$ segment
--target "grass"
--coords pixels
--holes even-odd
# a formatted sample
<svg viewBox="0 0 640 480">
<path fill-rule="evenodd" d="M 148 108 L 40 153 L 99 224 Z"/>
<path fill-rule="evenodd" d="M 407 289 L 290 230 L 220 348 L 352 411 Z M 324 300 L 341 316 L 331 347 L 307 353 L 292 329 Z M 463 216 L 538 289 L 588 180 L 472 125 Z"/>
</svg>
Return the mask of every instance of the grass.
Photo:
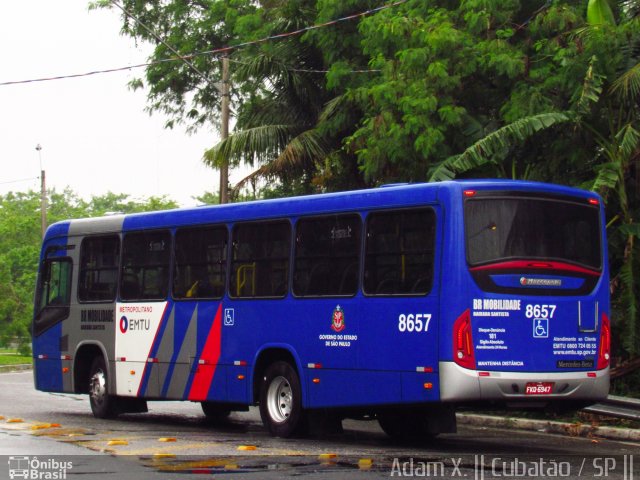
<svg viewBox="0 0 640 480">
<path fill-rule="evenodd" d="M 30 364 L 33 362 L 31 356 L 26 356 L 18 354 L 15 350 L 8 349 L 2 348 L 4 349 L 0 349 L 0 366 L 7 365 Z"/>
<path fill-rule="evenodd" d="M 555 421 L 574 424 L 583 424 L 597 426 L 607 426 L 623 428 L 640 428 L 640 422 L 588 413 L 578 410 L 559 413 L 542 410 L 538 411 L 532 410 L 527 411 L 509 410 L 492 410 L 488 411 L 476 412 L 491 415 L 512 418 L 523 418 L 548 421 Z"/>
</svg>

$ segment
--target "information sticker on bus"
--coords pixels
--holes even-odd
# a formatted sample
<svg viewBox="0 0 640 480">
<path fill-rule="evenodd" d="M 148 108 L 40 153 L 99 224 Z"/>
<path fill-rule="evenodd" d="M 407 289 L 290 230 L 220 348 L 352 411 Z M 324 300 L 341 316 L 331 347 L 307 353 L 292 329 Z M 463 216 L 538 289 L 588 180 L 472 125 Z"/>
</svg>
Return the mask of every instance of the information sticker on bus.
<svg viewBox="0 0 640 480">
<path fill-rule="evenodd" d="M 554 383 L 552 382 L 531 382 L 526 384 L 525 393 L 527 395 L 546 395 L 551 394 L 553 389 Z"/>
</svg>

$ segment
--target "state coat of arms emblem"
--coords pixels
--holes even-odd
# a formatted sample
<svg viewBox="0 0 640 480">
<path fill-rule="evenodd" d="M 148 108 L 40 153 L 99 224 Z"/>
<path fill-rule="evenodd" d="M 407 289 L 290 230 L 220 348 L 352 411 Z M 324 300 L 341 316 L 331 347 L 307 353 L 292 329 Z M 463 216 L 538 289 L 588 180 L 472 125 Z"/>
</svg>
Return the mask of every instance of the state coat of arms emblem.
<svg viewBox="0 0 640 480">
<path fill-rule="evenodd" d="M 341 332 L 345 327 L 345 321 L 344 312 L 339 305 L 333 311 L 331 328 L 336 332 Z"/>
</svg>

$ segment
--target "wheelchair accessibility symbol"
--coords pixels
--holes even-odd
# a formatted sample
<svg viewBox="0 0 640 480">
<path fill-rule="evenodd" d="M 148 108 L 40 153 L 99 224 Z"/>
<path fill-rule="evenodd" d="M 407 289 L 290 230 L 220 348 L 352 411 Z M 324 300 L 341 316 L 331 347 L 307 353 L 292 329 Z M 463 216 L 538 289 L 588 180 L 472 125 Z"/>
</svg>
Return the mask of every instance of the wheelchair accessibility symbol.
<svg viewBox="0 0 640 480">
<path fill-rule="evenodd" d="M 224 325 L 227 326 L 234 326 L 235 320 L 235 313 L 233 308 L 226 308 L 224 312 Z"/>
<path fill-rule="evenodd" d="M 549 319 L 533 319 L 533 338 L 548 338 L 549 334 Z"/>
</svg>

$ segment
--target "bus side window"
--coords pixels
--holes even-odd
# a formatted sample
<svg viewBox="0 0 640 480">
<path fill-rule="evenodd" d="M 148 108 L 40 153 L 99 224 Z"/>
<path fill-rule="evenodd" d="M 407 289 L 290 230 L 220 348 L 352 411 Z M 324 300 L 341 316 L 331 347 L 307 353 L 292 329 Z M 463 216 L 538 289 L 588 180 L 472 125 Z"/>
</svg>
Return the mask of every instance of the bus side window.
<svg viewBox="0 0 640 480">
<path fill-rule="evenodd" d="M 227 242 L 228 235 L 226 226 L 212 227 L 181 229 L 176 232 L 175 243 L 173 294 L 175 299 L 208 298 L 219 298 L 223 297 L 226 278 Z"/>
<path fill-rule="evenodd" d="M 417 209 L 394 211 L 374 212 L 368 215 L 366 225 L 366 236 L 364 278 L 364 292 L 369 295 L 416 295 L 429 293 L 433 279 L 433 267 L 435 236 L 435 214 L 433 209 Z"/>
<path fill-rule="evenodd" d="M 68 306 L 70 302 L 71 286 L 71 261 L 68 259 L 54 260 L 47 260 L 45 263 L 45 268 L 41 290 L 40 303 L 40 309 L 44 308 L 48 306 Z"/>
<path fill-rule="evenodd" d="M 36 307 L 38 310 L 34 319 L 34 335 L 38 335 L 57 323 L 68 318 L 70 311 L 71 285 L 72 275 L 72 261 L 68 258 L 56 258 L 44 260 L 39 279 L 36 298 Z"/>
<path fill-rule="evenodd" d="M 298 221 L 296 227 L 296 241 L 294 263 L 293 292 L 297 297 L 314 296 L 349 296 L 357 294 L 359 269 L 361 220 L 360 216 L 355 214 L 343 214 L 330 216 L 303 218 Z"/>
<path fill-rule="evenodd" d="M 238 224 L 233 229 L 233 242 L 230 279 L 230 296 L 236 298 L 277 298 L 285 296 L 288 290 L 288 278 L 290 250 L 291 227 L 289 221 L 269 221 Z"/>
<path fill-rule="evenodd" d="M 126 234 L 123 241 L 122 268 L 120 279 L 120 298 L 127 301 L 140 300 L 163 300 L 167 298 L 169 287 L 169 267 L 171 252 L 171 234 L 167 231 L 147 231 Z"/>
<path fill-rule="evenodd" d="M 111 302 L 115 300 L 117 287 L 117 280 L 120 257 L 120 240 L 117 235 L 90 237 L 84 239 L 81 246 L 78 298 L 81 302 L 100 301 L 106 301 Z"/>
</svg>

